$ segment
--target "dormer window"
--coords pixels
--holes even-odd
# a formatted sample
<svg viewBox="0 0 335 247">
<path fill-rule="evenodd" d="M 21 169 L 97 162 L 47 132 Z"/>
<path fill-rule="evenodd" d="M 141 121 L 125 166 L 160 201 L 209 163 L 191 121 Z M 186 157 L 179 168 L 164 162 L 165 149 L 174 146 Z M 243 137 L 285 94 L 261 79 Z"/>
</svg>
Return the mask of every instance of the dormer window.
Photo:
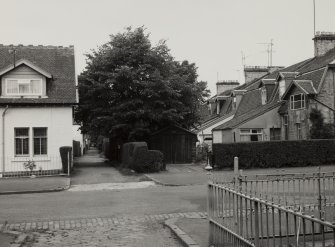
<svg viewBox="0 0 335 247">
<path fill-rule="evenodd" d="M 290 98 L 290 109 L 293 110 L 304 109 L 305 107 L 305 95 L 303 94 L 297 94 L 295 95 L 291 95 Z"/>
<path fill-rule="evenodd" d="M 19 96 L 24 95 L 22 96 L 30 95 L 39 96 L 37 95 L 42 95 L 42 79 L 21 79 L 7 78 L 6 81 L 6 94 L 10 96 Z"/>
</svg>

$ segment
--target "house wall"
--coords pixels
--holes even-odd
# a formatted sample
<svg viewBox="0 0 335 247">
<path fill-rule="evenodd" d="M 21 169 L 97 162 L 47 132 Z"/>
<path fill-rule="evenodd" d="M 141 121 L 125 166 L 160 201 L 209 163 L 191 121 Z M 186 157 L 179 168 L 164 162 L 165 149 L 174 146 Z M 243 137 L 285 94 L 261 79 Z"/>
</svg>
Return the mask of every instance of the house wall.
<svg viewBox="0 0 335 247">
<path fill-rule="evenodd" d="M 1 84 L 1 94 L 2 96 L 6 96 L 6 80 L 7 78 L 20 79 L 42 79 L 42 96 L 46 96 L 46 78 L 42 75 L 25 65 L 22 65 L 11 71 L 2 77 Z M 12 95 L 9 97 L 13 97 Z"/>
<path fill-rule="evenodd" d="M 299 88 L 295 87 L 293 87 L 291 92 L 288 96 L 287 94 L 287 99 L 289 104 L 288 109 L 288 129 L 289 131 L 288 136 L 288 140 L 298 140 L 298 134 L 297 123 L 299 124 L 300 122 L 301 130 L 301 135 L 302 139 L 309 139 L 309 126 L 310 128 L 309 119 L 309 115 L 310 101 L 307 95 L 305 95 L 305 100 L 306 100 L 305 104 L 305 109 L 293 110 L 290 109 L 290 97 L 291 95 L 303 93 Z M 285 135 L 284 131 L 283 120 L 282 123 L 282 139 L 284 139 L 284 135 Z"/>
<path fill-rule="evenodd" d="M 319 93 L 316 97 L 317 100 L 328 106 L 333 109 L 335 108 L 334 105 L 335 85 L 335 68 L 329 68 L 326 73 L 322 86 Z M 333 121 L 333 114 L 330 115 L 332 115 L 330 119 L 328 114 L 327 114 L 325 115 L 324 115 L 326 122 Z"/>
<path fill-rule="evenodd" d="M 197 133 L 197 137 L 199 142 L 201 143 L 205 140 L 203 140 L 203 136 L 207 136 L 212 135 L 212 129 L 231 120 L 234 116 L 233 114 L 232 116 L 231 116 L 220 121 L 211 125 L 208 127 L 202 130 Z"/>
<path fill-rule="evenodd" d="M 235 134 L 236 142 L 240 142 L 240 130 L 243 129 L 263 129 L 263 141 L 267 141 L 270 140 L 270 129 L 273 128 L 280 128 L 280 117 L 278 113 L 278 107 L 275 108 L 249 121 L 239 126 L 232 131 L 234 133 L 235 131 Z"/>
<path fill-rule="evenodd" d="M 229 143 L 233 142 L 233 138 L 231 130 L 216 130 L 214 131 L 213 132 L 213 143 Z"/>
<path fill-rule="evenodd" d="M 16 108 L 9 107 L 5 114 L 5 161 L 5 172 L 14 171 L 24 171 L 23 164 L 25 160 L 34 160 L 38 170 L 40 166 L 44 170 L 62 169 L 59 148 L 62 146 L 72 146 L 73 133 L 72 132 L 72 107 L 14 107 Z M 14 147 L 15 143 L 14 136 L 14 127 L 29 127 L 29 156 L 21 157 L 15 157 L 15 152 Z M 33 154 L 33 143 L 32 128 L 35 127 L 47 127 L 47 155 L 35 156 Z M 2 120 L 1 125 L 0 137 L 1 143 L 0 147 L 2 156 L 3 145 L 2 142 L 3 138 L 2 133 Z M 0 115 L 4 112 L 5 108 L 0 108 Z M 0 163 L 3 164 L 1 156 L 1 159 Z"/>
</svg>

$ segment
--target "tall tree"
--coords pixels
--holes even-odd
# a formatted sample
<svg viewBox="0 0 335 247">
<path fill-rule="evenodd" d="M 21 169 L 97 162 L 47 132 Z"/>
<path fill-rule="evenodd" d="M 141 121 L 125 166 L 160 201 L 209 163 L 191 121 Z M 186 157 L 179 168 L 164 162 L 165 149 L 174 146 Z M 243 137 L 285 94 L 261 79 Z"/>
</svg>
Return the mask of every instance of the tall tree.
<svg viewBox="0 0 335 247">
<path fill-rule="evenodd" d="M 150 132 L 171 124 L 175 124 L 187 128 L 192 126 L 199 121 L 199 105 L 209 94 L 206 82 L 198 81 L 197 68 L 195 64 L 187 61 L 179 62 L 172 57 L 165 41 L 160 41 L 156 46 L 152 45 L 144 27 L 133 29 L 128 27 L 125 32 L 111 35 L 111 40 L 87 56 L 87 66 L 85 70 L 79 77 L 79 90 L 80 104 L 76 112 L 76 120 L 83 122 L 83 131 L 108 136 L 116 136 L 126 141 L 135 140 L 145 140 Z"/>
</svg>

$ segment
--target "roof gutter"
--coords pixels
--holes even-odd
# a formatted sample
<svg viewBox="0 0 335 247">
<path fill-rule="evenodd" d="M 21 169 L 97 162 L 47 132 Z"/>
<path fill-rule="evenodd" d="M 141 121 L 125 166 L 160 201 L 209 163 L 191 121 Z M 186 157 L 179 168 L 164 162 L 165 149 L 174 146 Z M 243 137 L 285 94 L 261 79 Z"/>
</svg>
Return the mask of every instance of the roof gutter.
<svg viewBox="0 0 335 247">
<path fill-rule="evenodd" d="M 4 176 L 5 168 L 5 115 L 6 113 L 9 108 L 9 106 L 7 105 L 2 114 L 2 167 L 0 177 L 3 177 Z"/>
</svg>

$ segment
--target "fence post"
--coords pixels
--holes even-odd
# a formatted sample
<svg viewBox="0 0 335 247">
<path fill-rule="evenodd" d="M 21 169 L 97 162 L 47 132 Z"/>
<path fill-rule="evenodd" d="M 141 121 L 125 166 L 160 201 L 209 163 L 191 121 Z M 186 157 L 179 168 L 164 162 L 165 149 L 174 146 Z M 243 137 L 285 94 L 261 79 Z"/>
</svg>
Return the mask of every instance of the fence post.
<svg viewBox="0 0 335 247">
<path fill-rule="evenodd" d="M 259 202 L 256 200 L 254 200 L 254 213 L 255 221 L 254 219 L 255 225 L 255 229 L 254 229 L 255 234 L 254 238 L 255 242 L 255 247 L 259 247 L 260 246 L 259 231 Z"/>
<path fill-rule="evenodd" d="M 319 219 L 323 218 L 322 217 L 322 202 L 321 187 L 321 168 L 319 165 L 318 170 L 318 184 L 317 182 L 318 186 L 318 199 L 319 215 Z"/>
<path fill-rule="evenodd" d="M 68 162 L 68 176 L 70 176 L 70 152 L 68 152 L 68 160 L 67 158 Z"/>
</svg>

